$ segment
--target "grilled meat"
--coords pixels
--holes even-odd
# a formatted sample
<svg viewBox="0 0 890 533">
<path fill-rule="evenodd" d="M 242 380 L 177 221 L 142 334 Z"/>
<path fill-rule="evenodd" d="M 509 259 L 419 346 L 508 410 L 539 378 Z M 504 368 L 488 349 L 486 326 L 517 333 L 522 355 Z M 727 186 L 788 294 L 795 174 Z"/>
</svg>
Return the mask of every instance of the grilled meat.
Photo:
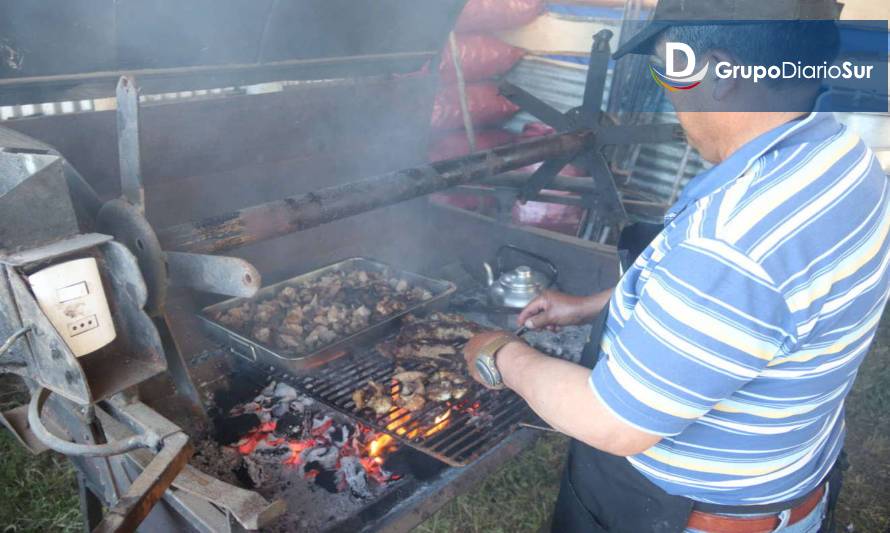
<svg viewBox="0 0 890 533">
<path fill-rule="evenodd" d="M 457 314 L 439 313 L 433 313 L 425 318 L 419 318 L 413 315 L 408 315 L 404 318 L 402 328 L 399 333 L 394 339 L 380 343 L 377 347 L 380 352 L 392 358 L 413 358 L 432 359 L 442 361 L 454 360 L 460 355 L 457 346 L 467 341 L 474 335 L 482 330 L 481 326 L 468 320 Z"/>
<path fill-rule="evenodd" d="M 400 384 L 400 388 L 395 398 L 395 404 L 400 407 L 412 411 L 416 411 L 422 409 L 426 402 L 424 380 L 427 376 L 426 372 L 416 371 L 404 371 L 398 368 L 397 371 L 391 378 Z"/>
<path fill-rule="evenodd" d="M 312 281 L 282 287 L 274 297 L 259 301 L 252 300 L 218 314 L 214 318 L 222 324 L 241 333 L 249 334 L 260 343 L 274 346 L 289 353 L 297 354 L 315 350 L 368 327 L 372 323 L 402 311 L 433 296 L 428 290 L 414 286 L 403 278 L 391 276 L 384 272 L 353 270 L 348 272 L 332 271 Z"/>
<path fill-rule="evenodd" d="M 469 390 L 466 378 L 450 370 L 438 370 L 429 377 L 429 382 L 427 388 L 427 397 L 432 400 L 441 401 L 447 401 L 453 399 L 460 399 L 467 394 Z"/>
<path fill-rule="evenodd" d="M 378 415 L 383 415 L 389 413 L 393 407 L 392 399 L 389 393 L 385 390 L 383 386 L 373 381 L 369 380 L 366 386 L 353 392 L 352 397 L 357 409 L 361 410 L 366 408 L 370 409 Z"/>
</svg>

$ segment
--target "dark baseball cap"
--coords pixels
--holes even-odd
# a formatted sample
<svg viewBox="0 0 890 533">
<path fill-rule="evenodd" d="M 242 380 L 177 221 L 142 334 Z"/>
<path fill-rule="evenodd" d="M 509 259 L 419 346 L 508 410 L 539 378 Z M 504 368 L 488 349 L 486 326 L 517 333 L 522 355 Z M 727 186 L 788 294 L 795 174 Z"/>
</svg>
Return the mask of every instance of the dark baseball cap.
<svg viewBox="0 0 890 533">
<path fill-rule="evenodd" d="M 652 54 L 656 38 L 668 27 L 683 24 L 729 24 L 736 22 L 775 20 L 836 20 L 839 16 L 843 5 L 834 0 L 778 0 L 762 1 L 740 0 L 659 0 L 652 18 L 643 29 L 622 45 L 613 55 L 614 60 L 628 54 Z"/>
</svg>

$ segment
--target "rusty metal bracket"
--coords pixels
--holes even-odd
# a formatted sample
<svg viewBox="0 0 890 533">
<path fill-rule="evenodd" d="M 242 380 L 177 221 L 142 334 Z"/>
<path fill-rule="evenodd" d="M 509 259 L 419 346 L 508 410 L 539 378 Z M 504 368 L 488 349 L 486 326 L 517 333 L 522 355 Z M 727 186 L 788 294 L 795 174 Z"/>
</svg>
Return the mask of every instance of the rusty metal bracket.
<svg viewBox="0 0 890 533">
<path fill-rule="evenodd" d="M 254 530 L 267 526 L 287 510 L 283 500 L 268 501 L 255 492 L 236 487 L 208 475 L 189 465 L 186 465 L 172 483 L 176 493 L 168 492 L 167 496 L 175 500 L 193 498 L 210 503 L 232 517 L 243 529 Z M 132 434 L 132 428 L 126 423 L 128 418 L 142 420 L 154 420 L 153 425 L 160 427 L 175 426 L 144 404 L 138 403 L 121 405 L 116 402 L 109 402 L 95 412 L 107 434 L 117 439 L 123 439 Z M 146 449 L 138 449 L 127 453 L 126 458 L 139 470 L 145 470 L 153 459 L 155 454 Z"/>
<path fill-rule="evenodd" d="M 92 533 L 104 533 L 134 531 L 150 512 L 156 503 L 161 499 L 176 477 L 186 465 L 193 452 L 188 435 L 182 432 L 177 432 L 163 440 L 161 450 L 127 489 L 115 506 L 108 511 L 100 524 L 94 529 Z"/>
</svg>

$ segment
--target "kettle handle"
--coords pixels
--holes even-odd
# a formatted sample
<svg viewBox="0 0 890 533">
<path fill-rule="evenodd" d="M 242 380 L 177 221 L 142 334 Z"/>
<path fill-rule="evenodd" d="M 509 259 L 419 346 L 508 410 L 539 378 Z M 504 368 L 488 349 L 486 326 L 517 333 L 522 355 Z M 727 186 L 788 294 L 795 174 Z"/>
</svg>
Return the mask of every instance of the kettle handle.
<svg viewBox="0 0 890 533">
<path fill-rule="evenodd" d="M 555 286 L 558 278 L 558 270 L 554 263 L 548 259 L 538 254 L 525 250 L 514 245 L 506 244 L 499 248 L 496 255 L 498 271 L 502 272 L 504 271 L 503 262 L 503 256 L 505 251 L 509 250 L 527 256 L 536 260 L 547 266 L 549 273 L 549 281 L 548 286 Z"/>
</svg>

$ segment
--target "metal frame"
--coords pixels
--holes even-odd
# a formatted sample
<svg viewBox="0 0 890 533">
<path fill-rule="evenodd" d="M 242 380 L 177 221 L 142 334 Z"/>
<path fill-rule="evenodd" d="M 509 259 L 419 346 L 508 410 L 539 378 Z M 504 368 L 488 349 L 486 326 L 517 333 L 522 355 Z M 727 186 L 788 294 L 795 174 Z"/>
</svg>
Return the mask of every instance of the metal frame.
<svg viewBox="0 0 890 533">
<path fill-rule="evenodd" d="M 609 43 L 614 33 L 604 28 L 594 36 L 582 105 L 565 113 L 560 112 L 526 91 L 508 82 L 501 83 L 501 93 L 522 109 L 560 132 L 588 129 L 594 134 L 593 144 L 582 151 L 570 152 L 545 161 L 520 189 L 519 200 L 525 202 L 540 197 L 541 190 L 550 186 L 560 171 L 568 164 L 576 164 L 588 171 L 593 178 L 593 191 L 584 197 L 584 205 L 588 210 L 585 233 L 593 233 L 592 225 L 598 222 L 602 226 L 621 226 L 628 218 L 612 171 L 603 154 L 603 147 L 618 145 L 683 141 L 684 135 L 681 128 L 674 124 L 637 126 L 604 124 L 602 108 L 603 98 L 611 52 Z"/>
</svg>

